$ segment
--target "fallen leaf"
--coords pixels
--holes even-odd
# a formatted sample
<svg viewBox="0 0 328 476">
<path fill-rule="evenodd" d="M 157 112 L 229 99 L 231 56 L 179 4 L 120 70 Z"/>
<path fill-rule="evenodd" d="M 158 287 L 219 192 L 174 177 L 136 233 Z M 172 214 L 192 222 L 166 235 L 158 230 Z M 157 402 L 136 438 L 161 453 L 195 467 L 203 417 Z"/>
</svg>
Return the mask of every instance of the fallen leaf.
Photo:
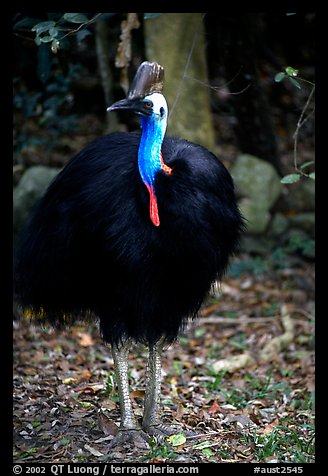
<svg viewBox="0 0 328 476">
<path fill-rule="evenodd" d="M 178 406 L 175 417 L 176 420 L 181 421 L 185 412 L 185 408 L 184 408 L 183 404 L 180 403 Z"/>
<path fill-rule="evenodd" d="M 80 388 L 75 390 L 76 391 L 80 393 L 93 394 L 95 394 L 102 390 L 103 390 L 104 386 L 103 384 L 98 384 L 94 383 L 96 384 L 91 384 L 81 387 Z"/>
<path fill-rule="evenodd" d="M 202 453 L 203 453 L 205 457 L 209 458 L 213 457 L 214 453 L 213 452 L 210 448 L 206 447 L 208 448 L 204 448 L 202 451 Z"/>
<path fill-rule="evenodd" d="M 97 456 L 101 456 L 105 455 L 96 449 L 87 444 L 85 444 L 84 447 L 87 451 L 89 451 L 92 455 Z"/>
<path fill-rule="evenodd" d="M 185 443 L 186 441 L 186 437 L 184 433 L 177 433 L 179 434 L 175 434 L 168 437 L 167 440 L 173 447 L 179 446 Z"/>
<path fill-rule="evenodd" d="M 103 413 L 99 413 L 98 416 L 98 421 L 100 429 L 102 430 L 105 435 L 111 435 L 115 436 L 118 432 L 118 428 L 114 421 L 109 418 Z"/>
<path fill-rule="evenodd" d="M 136 399 L 137 398 L 144 398 L 145 392 L 144 390 L 136 389 L 138 390 L 134 390 L 130 392 L 130 398 Z"/>
<path fill-rule="evenodd" d="M 249 417 L 249 416 L 241 414 L 240 415 L 228 414 L 224 420 L 223 419 L 222 423 L 227 424 L 229 424 L 233 422 L 236 422 L 238 426 L 242 428 L 247 427 L 255 427 L 256 425 Z"/>
<path fill-rule="evenodd" d="M 203 441 L 203 442 L 196 444 L 191 447 L 194 449 L 202 449 L 210 447 L 213 445 L 213 442 L 209 441 Z"/>
<path fill-rule="evenodd" d="M 203 308 L 201 312 L 201 315 L 205 317 L 209 316 L 209 315 L 213 314 L 219 309 L 220 305 L 220 303 L 217 303 L 213 304 Z"/>
<path fill-rule="evenodd" d="M 215 399 L 211 406 L 209 410 L 209 414 L 214 414 L 219 412 L 220 410 L 220 408 L 216 400 Z"/>
<path fill-rule="evenodd" d="M 94 346 L 95 344 L 94 340 L 93 339 L 89 333 L 80 333 L 79 336 L 80 337 L 79 341 L 79 345 L 80 345 L 83 347 Z"/>
<path fill-rule="evenodd" d="M 68 384 L 74 383 L 78 380 L 77 379 L 73 377 L 69 377 L 62 380 L 62 382 L 66 385 L 70 385 Z"/>
<path fill-rule="evenodd" d="M 270 434 L 277 426 L 280 423 L 278 419 L 276 419 L 271 423 L 265 426 L 263 430 L 263 433 L 266 434 Z"/>
<path fill-rule="evenodd" d="M 81 373 L 77 375 L 76 380 L 79 382 L 83 380 L 85 380 L 89 379 L 92 375 L 92 373 L 87 369 L 83 369 Z"/>
</svg>

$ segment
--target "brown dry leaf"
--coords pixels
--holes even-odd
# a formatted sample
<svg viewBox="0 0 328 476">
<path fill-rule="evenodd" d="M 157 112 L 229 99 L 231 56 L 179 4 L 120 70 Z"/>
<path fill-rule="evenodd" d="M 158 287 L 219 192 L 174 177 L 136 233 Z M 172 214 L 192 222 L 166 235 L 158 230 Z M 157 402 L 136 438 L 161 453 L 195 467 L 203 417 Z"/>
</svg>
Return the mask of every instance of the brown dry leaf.
<svg viewBox="0 0 328 476">
<path fill-rule="evenodd" d="M 137 389 L 130 392 L 130 398 L 134 399 L 139 398 L 144 398 L 145 392 L 146 391 L 139 389 Z"/>
<path fill-rule="evenodd" d="M 183 404 L 180 403 L 178 406 L 175 417 L 176 420 L 181 421 L 185 412 L 185 408 L 184 408 Z"/>
<path fill-rule="evenodd" d="M 36 363 L 38 363 L 42 361 L 44 357 L 45 354 L 44 353 L 42 350 L 38 350 L 34 355 L 32 361 Z"/>
<path fill-rule="evenodd" d="M 239 427 L 242 428 L 253 427 L 257 425 L 251 420 L 249 416 L 242 414 L 237 415 L 235 414 L 228 414 L 224 420 L 223 422 L 228 424 L 232 422 L 236 422 Z"/>
<path fill-rule="evenodd" d="M 263 432 L 265 434 L 270 434 L 276 427 L 280 423 L 278 419 L 275 419 L 274 421 L 264 427 Z"/>
<path fill-rule="evenodd" d="M 101 407 L 102 407 L 108 410 L 112 410 L 116 409 L 117 405 L 111 398 L 105 398 L 105 399 L 101 401 Z"/>
<path fill-rule="evenodd" d="M 111 435 L 115 436 L 118 432 L 118 428 L 114 421 L 107 417 L 104 413 L 100 412 L 98 415 L 98 420 L 100 429 L 102 430 L 105 435 Z"/>
<path fill-rule="evenodd" d="M 83 347 L 94 346 L 95 344 L 94 340 L 93 339 L 89 333 L 80 333 L 79 336 L 79 345 L 81 345 Z"/>
<path fill-rule="evenodd" d="M 84 448 L 87 450 L 94 456 L 104 456 L 104 454 L 100 452 L 96 449 L 87 444 L 86 445 L 85 443 Z"/>
<path fill-rule="evenodd" d="M 219 413 L 221 410 L 216 400 L 215 399 L 211 406 L 209 410 L 209 414 L 212 414 Z"/>
<path fill-rule="evenodd" d="M 75 390 L 80 393 L 95 394 L 102 390 L 103 390 L 104 386 L 103 384 L 99 384 L 95 383 L 96 384 L 91 384 L 81 387 L 78 389 Z"/>
<path fill-rule="evenodd" d="M 220 302 L 213 304 L 206 307 L 202 309 L 201 314 L 204 317 L 206 317 L 212 314 L 215 314 L 216 310 L 217 312 L 219 308 L 220 310 Z"/>
<path fill-rule="evenodd" d="M 81 373 L 80 374 L 76 376 L 76 380 L 79 382 L 83 380 L 85 380 L 89 379 L 92 375 L 91 371 L 87 369 L 83 369 Z"/>
<path fill-rule="evenodd" d="M 66 360 L 61 360 L 58 364 L 58 365 L 63 372 L 68 373 L 69 371 L 70 366 L 68 361 Z"/>
</svg>

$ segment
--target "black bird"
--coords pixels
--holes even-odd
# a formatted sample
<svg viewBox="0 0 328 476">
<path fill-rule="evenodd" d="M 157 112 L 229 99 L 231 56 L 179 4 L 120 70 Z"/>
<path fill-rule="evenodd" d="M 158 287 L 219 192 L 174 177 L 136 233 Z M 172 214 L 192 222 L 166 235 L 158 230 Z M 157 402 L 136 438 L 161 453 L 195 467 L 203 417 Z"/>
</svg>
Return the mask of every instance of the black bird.
<svg viewBox="0 0 328 476">
<path fill-rule="evenodd" d="M 160 395 L 161 353 L 163 346 L 173 343 L 188 320 L 196 315 L 213 282 L 221 279 L 231 255 L 235 252 L 243 227 L 243 221 L 237 206 L 231 176 L 217 157 L 203 147 L 182 139 L 165 137 L 168 109 L 162 90 L 164 70 L 158 63 L 144 62 L 138 69 L 127 98 L 113 104 L 108 110 L 130 110 L 141 115 L 142 133 L 113 133 L 95 140 L 73 157 L 53 181 L 35 209 L 22 237 L 15 259 L 15 292 L 22 305 L 34 318 L 60 326 L 73 323 L 75 319 L 98 317 L 103 340 L 111 344 L 117 377 L 121 411 L 120 429 L 112 444 L 144 442 L 151 435 L 170 435 L 177 429 L 164 425 L 158 417 Z M 128 353 L 132 341 L 149 345 L 148 375 L 142 425 L 135 419 L 129 397 L 128 371 Z"/>
</svg>

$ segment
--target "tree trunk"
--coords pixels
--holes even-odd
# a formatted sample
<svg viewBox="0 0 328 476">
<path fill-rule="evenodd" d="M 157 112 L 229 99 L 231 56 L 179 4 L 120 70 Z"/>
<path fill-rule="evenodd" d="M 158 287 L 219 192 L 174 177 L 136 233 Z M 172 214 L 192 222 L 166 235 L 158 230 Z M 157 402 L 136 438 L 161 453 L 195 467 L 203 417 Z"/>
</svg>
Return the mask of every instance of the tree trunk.
<svg viewBox="0 0 328 476">
<path fill-rule="evenodd" d="M 197 81 L 208 83 L 204 36 L 204 28 L 201 13 L 164 13 L 158 17 L 146 20 L 144 25 L 145 33 L 146 56 L 149 61 L 156 61 L 164 67 L 165 71 L 164 91 L 169 107 L 168 133 L 200 144 L 215 152 L 215 142 L 208 88 Z"/>
<path fill-rule="evenodd" d="M 113 82 L 108 53 L 110 50 L 108 38 L 108 27 L 105 21 L 97 21 L 95 31 L 96 49 L 99 72 L 100 72 L 101 80 L 104 93 L 106 108 L 114 102 L 113 93 Z M 119 129 L 119 123 L 115 112 L 111 112 L 110 114 L 107 114 L 108 128 L 108 133 Z"/>
</svg>

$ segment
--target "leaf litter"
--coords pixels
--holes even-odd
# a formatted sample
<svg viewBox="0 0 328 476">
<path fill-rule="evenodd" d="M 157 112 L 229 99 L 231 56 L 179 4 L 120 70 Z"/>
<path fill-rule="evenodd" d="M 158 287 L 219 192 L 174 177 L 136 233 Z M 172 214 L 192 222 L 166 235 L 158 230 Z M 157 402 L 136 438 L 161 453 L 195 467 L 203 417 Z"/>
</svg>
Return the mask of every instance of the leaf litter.
<svg viewBox="0 0 328 476">
<path fill-rule="evenodd" d="M 151 445 L 148 453 L 139 448 L 124 448 L 114 451 L 109 449 L 109 443 L 117 432 L 120 417 L 114 370 L 110 349 L 100 338 L 96 324 L 88 326 L 78 325 L 59 333 L 50 328 L 39 328 L 17 315 L 14 324 L 14 462 L 99 462 L 103 461 L 160 462 L 314 462 L 314 318 L 313 314 L 314 272 L 312 263 L 301 262 L 291 272 L 281 269 L 270 275 L 226 277 L 219 291 L 214 291 L 204 306 L 196 322 L 192 322 L 178 342 L 164 353 L 161 404 L 164 423 L 180 424 L 181 430 L 167 441 Z M 141 419 L 144 393 L 147 347 L 133 347 L 129 359 L 132 404 L 137 417 Z M 300 290 L 305 296 L 300 307 L 299 300 Z M 195 436 L 186 436 L 189 429 Z M 300 283 L 307 283 L 301 290 Z"/>
</svg>

